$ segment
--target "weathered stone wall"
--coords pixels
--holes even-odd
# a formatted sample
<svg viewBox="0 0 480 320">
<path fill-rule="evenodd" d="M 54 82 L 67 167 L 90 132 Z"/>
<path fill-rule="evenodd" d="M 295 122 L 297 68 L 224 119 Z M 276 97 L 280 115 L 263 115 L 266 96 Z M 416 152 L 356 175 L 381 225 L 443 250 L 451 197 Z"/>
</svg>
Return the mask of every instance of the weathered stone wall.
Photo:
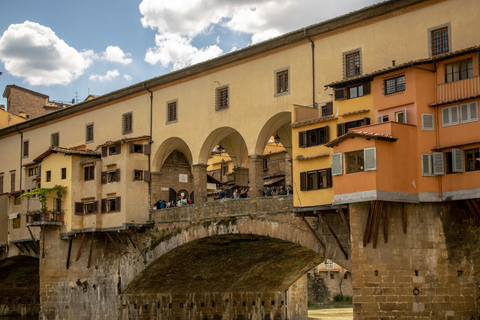
<svg viewBox="0 0 480 320">
<path fill-rule="evenodd" d="M 363 242 L 370 207 L 369 203 L 350 204 L 350 211 L 352 234 L 352 252 L 354 303 L 354 319 L 480 319 L 480 248 L 479 241 L 480 229 L 463 202 L 408 204 L 406 234 L 403 233 L 403 224 L 404 208 L 403 204 L 392 204 L 388 224 L 388 243 L 384 242 L 385 213 L 385 205 L 379 229 L 378 243 L 375 249 L 371 241 L 365 248 Z"/>
<path fill-rule="evenodd" d="M 20 112 L 24 112 L 28 117 L 30 119 L 41 116 L 46 114 L 45 108 L 43 108 L 48 100 L 48 97 L 44 98 L 41 96 L 29 93 L 23 90 L 20 90 L 15 88 L 11 88 L 10 95 L 7 102 L 7 111 L 18 116 Z"/>
</svg>

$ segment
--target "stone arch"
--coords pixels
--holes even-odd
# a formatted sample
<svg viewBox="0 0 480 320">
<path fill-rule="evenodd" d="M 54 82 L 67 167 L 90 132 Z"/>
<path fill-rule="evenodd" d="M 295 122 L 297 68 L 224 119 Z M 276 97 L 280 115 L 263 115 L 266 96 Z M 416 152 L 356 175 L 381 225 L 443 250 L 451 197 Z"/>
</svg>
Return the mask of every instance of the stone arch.
<svg viewBox="0 0 480 320">
<path fill-rule="evenodd" d="M 221 144 L 232 160 L 235 167 L 242 167 L 242 161 L 247 150 L 247 147 L 244 139 L 240 133 L 234 129 L 229 127 L 222 127 L 216 129 L 211 132 L 205 140 L 200 150 L 199 159 L 199 163 L 207 164 L 208 159 L 210 154 L 213 149 L 216 145 Z"/>
<path fill-rule="evenodd" d="M 176 150 L 182 153 L 187 159 L 190 165 L 192 165 L 193 159 L 190 149 L 184 140 L 180 138 L 176 137 L 170 137 L 161 143 L 155 154 L 152 164 L 152 171 L 160 171 L 165 161 L 172 152 Z"/>
<path fill-rule="evenodd" d="M 255 146 L 254 154 L 263 154 L 264 149 L 270 138 L 271 137 L 278 133 L 280 141 L 287 151 L 291 159 L 292 156 L 292 147 L 291 112 L 280 112 L 273 116 L 265 123 L 260 132 Z"/>
</svg>

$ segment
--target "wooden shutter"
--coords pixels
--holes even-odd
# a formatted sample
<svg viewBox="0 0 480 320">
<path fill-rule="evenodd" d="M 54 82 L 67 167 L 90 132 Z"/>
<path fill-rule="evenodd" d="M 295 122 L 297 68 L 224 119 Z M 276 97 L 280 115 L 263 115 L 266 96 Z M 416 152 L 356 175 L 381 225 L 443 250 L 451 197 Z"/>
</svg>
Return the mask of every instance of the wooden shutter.
<svg viewBox="0 0 480 320">
<path fill-rule="evenodd" d="M 344 132 L 345 124 L 343 123 L 337 123 L 337 137 L 338 137 L 344 134 Z"/>
<path fill-rule="evenodd" d="M 365 117 L 363 120 L 363 125 L 370 125 L 370 118 L 369 117 Z"/>
<path fill-rule="evenodd" d="M 108 155 L 108 148 L 105 146 L 103 146 L 102 149 L 102 158 L 105 157 L 109 156 Z"/>
<path fill-rule="evenodd" d="M 12 192 L 17 190 L 15 190 L 15 185 L 16 175 L 17 174 L 13 173 L 11 175 L 11 190 Z"/>
<path fill-rule="evenodd" d="M 299 133 L 298 131 L 299 143 L 299 148 L 305 148 L 305 131 L 300 131 Z"/>
<path fill-rule="evenodd" d="M 332 170 L 331 168 L 327 168 L 326 170 L 326 174 L 327 186 L 325 187 L 329 188 L 332 187 Z"/>
<path fill-rule="evenodd" d="M 115 173 L 115 181 L 118 182 L 120 181 L 120 169 L 118 168 Z"/>
<path fill-rule="evenodd" d="M 382 123 L 383 121 L 383 115 L 379 115 L 377 119 L 377 123 Z"/>
<path fill-rule="evenodd" d="M 107 184 L 108 180 L 107 178 L 108 174 L 108 172 L 106 171 L 102 171 L 101 174 L 101 184 Z"/>
<path fill-rule="evenodd" d="M 434 129 L 434 115 L 432 114 L 422 114 L 422 130 L 429 131 L 433 131 Z"/>
<path fill-rule="evenodd" d="M 115 204 L 115 211 L 117 212 L 121 211 L 121 197 L 119 196 L 120 197 L 116 197 Z"/>
<path fill-rule="evenodd" d="M 452 168 L 453 172 L 464 172 L 464 151 L 460 149 L 452 149 Z"/>
<path fill-rule="evenodd" d="M 300 172 L 300 189 L 301 191 L 305 191 L 307 190 L 306 185 L 306 172 Z"/>
<path fill-rule="evenodd" d="M 84 204 L 81 202 L 75 202 L 75 215 L 83 215 L 84 213 Z"/>
<path fill-rule="evenodd" d="M 346 89 L 344 88 L 338 88 L 334 89 L 334 95 L 335 101 L 344 100 L 346 97 Z"/>
<path fill-rule="evenodd" d="M 433 166 L 433 174 L 436 175 L 443 175 L 445 174 L 444 165 L 444 154 L 441 152 L 435 152 L 432 154 Z"/>
<path fill-rule="evenodd" d="M 143 175 L 144 181 L 146 182 L 150 182 L 151 180 L 151 175 L 150 171 L 146 170 L 144 170 Z"/>
<path fill-rule="evenodd" d="M 371 93 L 371 92 L 370 88 L 371 90 L 370 82 L 367 82 L 363 84 L 363 94 L 366 95 Z"/>
<path fill-rule="evenodd" d="M 135 144 L 134 143 L 130 143 L 129 145 L 130 153 L 134 153 L 135 151 Z"/>
<path fill-rule="evenodd" d="M 143 147 L 143 153 L 146 155 L 150 155 L 151 153 L 151 145 L 149 144 L 144 144 Z"/>
<path fill-rule="evenodd" d="M 121 145 L 120 143 L 116 143 L 115 148 L 115 152 L 116 154 L 120 154 L 121 152 Z"/>
<path fill-rule="evenodd" d="M 342 153 L 334 153 L 336 154 L 332 154 L 332 168 L 331 168 L 333 177 L 334 176 L 337 175 L 341 175 L 343 172 L 343 164 Z"/>
<path fill-rule="evenodd" d="M 91 213 L 95 214 L 98 214 L 98 201 L 94 201 L 93 204 L 93 212 Z"/>
<path fill-rule="evenodd" d="M 84 178 L 85 182 L 87 180 L 89 180 L 89 173 L 88 169 L 89 171 L 88 167 L 84 167 Z"/>
<path fill-rule="evenodd" d="M 421 158 L 422 176 L 431 176 L 432 174 L 432 166 L 431 155 L 429 154 L 423 154 L 422 153 Z"/>
<path fill-rule="evenodd" d="M 3 192 L 4 179 L 3 176 L 0 176 L 0 194 L 4 193 Z"/>
<path fill-rule="evenodd" d="M 329 126 L 325 126 L 324 129 L 325 127 L 325 142 L 328 143 L 329 141 Z"/>
<path fill-rule="evenodd" d="M 406 106 L 403 110 L 403 123 L 408 123 L 407 118 L 407 110 Z"/>
<path fill-rule="evenodd" d="M 365 148 L 364 151 L 364 171 L 373 171 L 377 169 L 376 166 L 376 148 L 374 147 L 370 148 Z"/>
<path fill-rule="evenodd" d="M 101 199 L 101 213 L 107 213 L 107 200 L 108 199 L 105 198 Z"/>
</svg>

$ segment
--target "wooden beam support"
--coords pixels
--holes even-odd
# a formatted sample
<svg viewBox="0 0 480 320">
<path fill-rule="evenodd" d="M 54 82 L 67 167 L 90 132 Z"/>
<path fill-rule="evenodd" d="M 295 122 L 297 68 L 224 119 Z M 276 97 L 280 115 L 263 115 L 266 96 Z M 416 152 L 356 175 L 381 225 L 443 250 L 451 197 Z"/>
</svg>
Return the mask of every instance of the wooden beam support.
<svg viewBox="0 0 480 320">
<path fill-rule="evenodd" d="M 390 211 L 391 203 L 389 202 L 387 202 L 386 214 L 385 218 L 384 231 L 384 243 L 387 243 L 388 241 L 388 231 L 389 221 Z"/>
<path fill-rule="evenodd" d="M 23 250 L 17 243 L 13 243 L 20 251 L 23 255 L 24 252 Z"/>
<path fill-rule="evenodd" d="M 367 219 L 367 224 L 366 224 L 364 237 L 363 244 L 363 248 L 364 246 L 365 248 L 369 241 L 370 235 L 369 235 L 371 228 L 376 202 L 371 200 L 370 205 L 369 215 Z"/>
<path fill-rule="evenodd" d="M 145 250 L 143 250 L 139 244 L 138 237 L 137 238 L 136 228 L 134 233 L 133 231 L 133 235 L 134 245 L 138 250 L 141 255 L 142 255 L 144 263 L 146 264 L 147 262 Z"/>
<path fill-rule="evenodd" d="M 301 216 L 302 220 L 305 224 L 312 234 L 316 239 L 319 243 L 325 252 L 326 250 L 326 246 L 325 244 L 316 233 L 310 225 L 303 215 Z"/>
<path fill-rule="evenodd" d="M 69 244 L 67 256 L 66 265 L 66 270 L 68 270 L 69 269 L 70 261 L 71 252 L 73 239 L 71 236 L 69 239 Z"/>
<path fill-rule="evenodd" d="M 89 255 L 87 266 L 87 269 L 89 269 L 91 264 L 91 260 L 93 248 L 94 238 L 94 232 L 92 232 L 91 245 Z"/>
<path fill-rule="evenodd" d="M 30 255 L 30 250 L 27 245 L 23 242 L 21 244 L 26 250 Z"/>
<path fill-rule="evenodd" d="M 376 248 L 378 237 L 379 231 L 379 227 L 381 218 L 383 211 L 383 203 L 382 201 L 378 201 L 378 205 L 375 220 L 375 233 L 373 241 L 373 248 Z"/>
<path fill-rule="evenodd" d="M 30 226 L 27 226 L 27 228 L 29 232 L 33 242 L 36 250 L 35 249 L 36 254 L 38 254 L 40 250 L 37 244 L 33 234 L 30 228 Z"/>
<path fill-rule="evenodd" d="M 130 234 L 130 232 L 125 233 L 127 234 L 127 236 L 134 247 L 135 249 L 137 248 L 134 241 L 133 240 Z"/>
<path fill-rule="evenodd" d="M 348 260 L 348 254 L 343 247 L 340 241 L 333 230 L 329 225 L 327 221 L 324 219 L 323 215 L 317 213 L 317 215 L 321 221 L 322 221 L 334 238 L 336 240 L 337 244 L 344 255 L 346 260 Z"/>
<path fill-rule="evenodd" d="M 125 254 L 121 249 L 119 246 L 114 240 L 108 232 L 106 232 L 107 235 L 110 240 L 121 254 L 123 255 Z"/>
<path fill-rule="evenodd" d="M 480 225 L 480 209 L 478 206 L 478 205 L 474 199 L 467 199 L 465 200 L 472 214 L 479 225 Z"/>
<path fill-rule="evenodd" d="M 128 247 L 128 242 L 125 242 L 123 238 L 121 236 L 119 232 L 116 233 L 118 238 L 119 239 L 121 244 L 123 244 L 126 248 L 127 252 L 129 248 Z"/>
<path fill-rule="evenodd" d="M 43 226 L 42 241 L 42 258 L 45 258 L 45 244 L 46 230 L 46 226 Z"/>
<path fill-rule="evenodd" d="M 341 206 L 342 205 L 337 205 L 339 213 L 343 221 L 348 233 L 348 234 L 350 240 L 350 226 L 348 222 Z"/>
<path fill-rule="evenodd" d="M 85 237 L 85 233 L 83 233 L 82 238 L 79 249 L 78 250 L 78 255 L 77 253 L 76 261 L 78 261 L 80 257 L 81 253 L 81 250 L 83 246 L 83 244 Z"/>
</svg>

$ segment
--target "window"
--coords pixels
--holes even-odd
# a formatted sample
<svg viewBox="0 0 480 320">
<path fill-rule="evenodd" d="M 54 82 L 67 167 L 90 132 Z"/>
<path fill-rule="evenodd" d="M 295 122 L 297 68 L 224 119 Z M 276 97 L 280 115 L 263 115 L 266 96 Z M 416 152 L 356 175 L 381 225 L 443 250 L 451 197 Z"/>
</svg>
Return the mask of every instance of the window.
<svg viewBox="0 0 480 320">
<path fill-rule="evenodd" d="M 116 170 L 112 171 L 108 171 L 107 180 L 110 184 L 110 182 L 115 182 L 117 178 L 116 175 Z"/>
<path fill-rule="evenodd" d="M 319 128 L 313 130 L 303 131 L 299 132 L 299 147 L 303 148 L 304 147 L 308 147 L 320 145 L 327 143 L 329 140 L 329 128 L 330 127 L 327 126 Z"/>
<path fill-rule="evenodd" d="M 101 204 L 101 213 L 117 212 L 121 211 L 121 197 L 115 197 L 113 198 L 106 198 L 102 199 Z"/>
<path fill-rule="evenodd" d="M 39 167 L 38 166 L 34 168 L 35 172 L 35 176 L 36 174 L 38 177 L 39 173 Z"/>
<path fill-rule="evenodd" d="M 334 270 L 334 265 L 333 261 L 329 260 L 330 261 L 326 261 L 325 264 L 325 269 L 328 270 Z"/>
<path fill-rule="evenodd" d="M 344 53 L 344 62 L 345 78 L 348 78 L 357 76 L 362 74 L 361 65 L 361 53 L 359 49 Z"/>
<path fill-rule="evenodd" d="M 108 149 L 108 151 L 109 155 L 113 155 L 117 154 L 117 150 L 116 146 L 110 146 Z"/>
<path fill-rule="evenodd" d="M 96 168 L 92 165 L 88 166 L 85 166 L 84 169 L 84 181 L 87 181 L 94 180 L 94 168 Z"/>
<path fill-rule="evenodd" d="M 393 78 L 387 79 L 384 80 L 384 95 L 387 95 L 399 92 L 405 91 L 406 87 L 405 79 L 405 75 L 401 75 Z"/>
<path fill-rule="evenodd" d="M 53 201 L 53 211 L 55 211 L 60 212 L 61 210 L 61 199 L 57 198 L 54 198 Z"/>
<path fill-rule="evenodd" d="M 84 203 L 84 214 L 91 214 L 96 213 L 95 210 L 95 203 L 97 202 L 88 202 Z"/>
<path fill-rule="evenodd" d="M 120 180 L 120 169 L 116 169 L 116 170 L 103 171 L 102 174 L 102 178 L 101 183 L 103 184 L 115 182 L 119 182 Z"/>
<path fill-rule="evenodd" d="M 0 175 L 0 194 L 2 194 L 4 190 L 3 191 L 4 187 L 3 187 L 4 185 L 4 176 L 2 175 Z"/>
<path fill-rule="evenodd" d="M 447 174 L 454 173 L 464 172 L 465 161 L 464 158 L 464 151 L 460 149 L 452 149 L 451 153 L 450 151 L 445 153 L 446 171 Z"/>
<path fill-rule="evenodd" d="M 478 121 L 478 107 L 477 102 L 471 102 L 473 103 L 468 103 L 460 105 L 460 117 L 461 123 L 467 123 L 471 122 Z"/>
<path fill-rule="evenodd" d="M 432 56 L 438 55 L 444 53 L 449 52 L 449 28 L 447 27 L 443 27 L 438 29 L 431 31 L 430 40 L 431 38 L 431 50 Z"/>
<path fill-rule="evenodd" d="M 378 123 L 387 122 L 389 121 L 389 116 L 387 115 L 379 115 L 377 119 Z"/>
<path fill-rule="evenodd" d="M 301 172 L 300 175 L 300 187 L 301 191 L 305 191 L 314 190 L 324 189 L 332 187 L 332 171 L 331 167 L 326 169 L 316 170 L 315 171 Z"/>
<path fill-rule="evenodd" d="M 143 145 L 141 144 L 130 144 L 131 152 L 132 153 L 143 153 Z"/>
<path fill-rule="evenodd" d="M 12 219 L 13 229 L 17 229 L 21 227 L 21 218 L 19 217 Z"/>
<path fill-rule="evenodd" d="M 433 131 L 434 129 L 434 115 L 432 114 L 423 114 L 421 115 L 422 123 L 422 130 L 429 131 Z"/>
<path fill-rule="evenodd" d="M 29 168 L 28 172 L 28 176 L 30 177 L 34 175 L 34 168 Z"/>
<path fill-rule="evenodd" d="M 62 181 L 64 179 L 66 179 L 67 174 L 66 169 L 67 168 L 62 168 L 61 171 L 61 177 Z"/>
<path fill-rule="evenodd" d="M 122 134 L 128 134 L 133 132 L 133 112 L 129 112 L 122 115 Z"/>
<path fill-rule="evenodd" d="M 23 158 L 25 158 L 29 157 L 29 141 L 27 140 L 26 139 L 23 143 L 23 154 L 22 152 Z"/>
<path fill-rule="evenodd" d="M 366 117 L 364 119 L 351 121 L 349 122 L 341 123 L 337 123 L 337 137 L 338 137 L 348 132 L 350 129 L 355 128 L 360 126 L 369 125 L 370 123 L 370 118 Z"/>
<path fill-rule="evenodd" d="M 330 116 L 333 115 L 333 102 L 327 102 L 326 104 L 321 107 L 322 117 Z"/>
<path fill-rule="evenodd" d="M 471 58 L 451 63 L 445 64 L 445 82 L 447 83 L 462 80 L 469 78 L 473 78 L 473 62 L 472 58 Z"/>
<path fill-rule="evenodd" d="M 94 124 L 92 123 L 88 124 L 87 124 L 85 128 L 85 143 L 90 143 L 94 142 Z"/>
<path fill-rule="evenodd" d="M 334 273 L 330 273 L 330 279 L 335 279 L 335 274 Z"/>
<path fill-rule="evenodd" d="M 405 107 L 404 110 L 395 112 L 395 121 L 401 123 L 407 123 L 407 112 Z"/>
<path fill-rule="evenodd" d="M 216 89 L 216 98 L 215 100 L 216 102 L 215 107 L 216 105 L 216 110 L 219 110 L 229 108 L 229 86 L 223 86 Z"/>
<path fill-rule="evenodd" d="M 142 181 L 143 179 L 143 171 L 141 170 L 134 170 L 134 180 L 137 181 Z"/>
<path fill-rule="evenodd" d="M 90 201 L 88 202 L 75 202 L 75 215 L 93 214 L 97 214 L 98 212 L 98 201 Z"/>
<path fill-rule="evenodd" d="M 172 101 L 167 103 L 167 123 L 170 123 L 177 122 L 177 101 Z"/>
<path fill-rule="evenodd" d="M 465 151 L 466 165 L 466 171 L 473 171 L 480 170 L 480 151 L 479 147 L 474 149 L 470 149 Z"/>
<path fill-rule="evenodd" d="M 276 93 L 279 94 L 284 93 L 289 91 L 289 70 L 287 69 L 288 70 L 284 70 L 276 72 Z"/>
<path fill-rule="evenodd" d="M 360 150 L 356 151 L 345 153 L 346 163 L 346 173 L 352 173 L 357 172 L 364 171 L 364 154 L 363 150 Z"/>
<path fill-rule="evenodd" d="M 15 183 L 16 175 L 14 171 L 12 174 L 11 172 L 11 190 L 12 192 L 15 191 Z"/>
<path fill-rule="evenodd" d="M 452 107 L 448 107 L 442 108 L 442 127 L 444 127 L 454 125 L 458 125 L 459 121 L 458 106 L 450 106 Z"/>
<path fill-rule="evenodd" d="M 15 197 L 14 195 L 14 205 L 21 205 L 21 200 L 20 195 L 16 195 Z"/>
<path fill-rule="evenodd" d="M 221 176 L 223 176 L 227 174 L 228 172 L 228 165 L 222 165 L 221 168 Z"/>
<path fill-rule="evenodd" d="M 59 132 L 55 132 L 57 133 L 52 133 L 51 136 L 50 146 L 54 147 L 58 147 L 59 145 Z"/>
<path fill-rule="evenodd" d="M 46 182 L 50 182 L 51 180 L 51 171 L 46 171 Z"/>
</svg>

